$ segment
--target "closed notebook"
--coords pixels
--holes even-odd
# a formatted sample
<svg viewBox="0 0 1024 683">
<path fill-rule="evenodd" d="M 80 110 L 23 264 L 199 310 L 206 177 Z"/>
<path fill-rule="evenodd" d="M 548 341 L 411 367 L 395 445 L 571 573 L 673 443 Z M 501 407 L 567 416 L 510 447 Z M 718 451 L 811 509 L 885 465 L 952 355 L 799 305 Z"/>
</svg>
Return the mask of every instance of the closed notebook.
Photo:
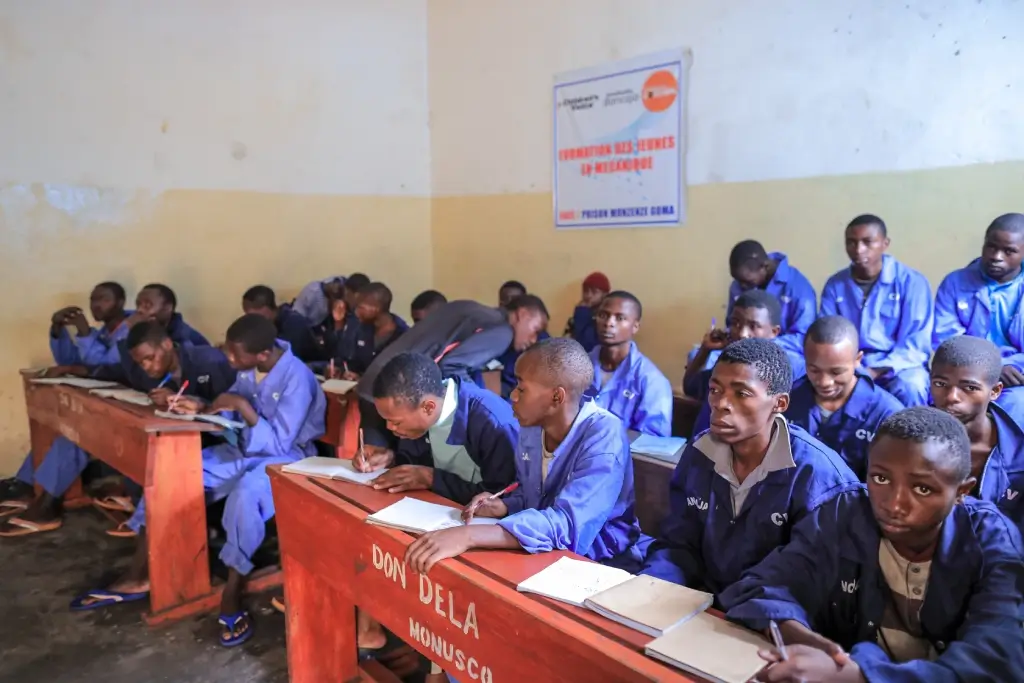
<svg viewBox="0 0 1024 683">
<path fill-rule="evenodd" d="M 649 576 L 637 576 L 591 597 L 585 601 L 584 606 L 593 611 L 621 624 L 655 637 L 659 637 L 709 608 L 713 600 L 712 594 L 696 590 Z"/>
<path fill-rule="evenodd" d="M 116 387 L 121 387 L 118 383 L 87 378 L 71 377 L 60 377 L 58 378 L 40 378 L 30 379 L 31 383 L 38 384 L 64 385 L 87 389 L 98 389 Z"/>
<path fill-rule="evenodd" d="M 231 420 L 215 414 L 183 414 L 166 411 L 156 410 L 153 415 L 160 418 L 184 421 L 200 421 L 205 422 L 219 426 L 225 429 L 234 430 L 244 429 L 246 424 L 242 422 Z"/>
<path fill-rule="evenodd" d="M 678 462 L 681 452 L 687 441 L 684 437 L 661 437 L 645 434 L 641 434 L 634 439 L 630 445 L 631 454 L 638 454 L 672 462 Z"/>
<path fill-rule="evenodd" d="M 366 473 L 360 472 L 355 469 L 351 460 L 347 460 L 335 458 L 314 456 L 287 465 L 282 468 L 283 472 L 305 475 L 310 477 L 349 481 L 362 484 L 368 484 L 388 470 L 382 470 Z"/>
<path fill-rule="evenodd" d="M 89 393 L 102 398 L 107 398 L 142 406 L 149 406 L 153 405 L 152 400 L 144 393 L 131 389 L 119 388 L 121 389 L 93 389 Z"/>
<path fill-rule="evenodd" d="M 648 644 L 644 650 L 647 655 L 680 669 L 702 676 L 716 683 L 746 683 L 763 669 L 766 664 L 757 654 L 759 650 L 769 647 L 768 641 L 756 633 L 718 617 L 702 613 Z"/>
<path fill-rule="evenodd" d="M 461 517 L 462 508 L 440 505 L 404 496 L 401 500 L 371 515 L 366 519 L 367 523 L 396 529 L 417 534 L 465 525 Z M 470 524 L 480 525 L 497 524 L 497 519 L 475 517 Z"/>
<path fill-rule="evenodd" d="M 630 580 L 634 576 L 623 570 L 606 566 L 595 562 L 585 561 L 562 557 L 543 570 L 520 583 L 516 588 L 520 592 L 536 594 L 582 607 L 588 598 Z"/>
<path fill-rule="evenodd" d="M 330 379 L 324 381 L 321 385 L 322 390 L 325 392 L 335 394 L 345 394 L 347 393 L 357 386 L 357 382 L 353 381 L 337 379 Z"/>
</svg>

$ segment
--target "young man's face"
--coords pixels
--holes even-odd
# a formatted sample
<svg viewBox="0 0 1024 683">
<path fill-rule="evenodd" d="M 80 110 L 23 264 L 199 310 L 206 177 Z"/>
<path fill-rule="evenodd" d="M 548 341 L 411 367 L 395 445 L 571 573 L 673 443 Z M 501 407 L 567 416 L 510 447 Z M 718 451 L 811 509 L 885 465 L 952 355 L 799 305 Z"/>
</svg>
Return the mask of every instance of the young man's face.
<svg viewBox="0 0 1024 683">
<path fill-rule="evenodd" d="M 781 326 L 771 324 L 769 310 L 761 308 L 734 308 L 730 322 L 729 337 L 732 341 L 750 338 L 775 339 L 781 332 Z"/>
<path fill-rule="evenodd" d="M 592 287 L 583 287 L 582 292 L 582 299 L 583 305 L 592 308 L 596 308 L 601 302 L 606 293 L 600 289 Z"/>
<path fill-rule="evenodd" d="M 595 322 L 600 344 L 604 346 L 615 346 L 631 342 L 640 327 L 639 312 L 634 302 L 627 299 L 614 297 L 604 299 L 601 303 L 595 316 Z"/>
<path fill-rule="evenodd" d="M 521 308 L 511 313 L 510 322 L 513 329 L 513 346 L 516 351 L 523 351 L 536 343 L 538 336 L 545 328 L 548 322 L 547 316 L 537 311 L 525 308 Z"/>
<path fill-rule="evenodd" d="M 444 397 L 426 396 L 417 404 L 412 404 L 400 398 L 391 397 L 374 399 L 374 403 L 380 416 L 386 421 L 387 428 L 399 438 L 414 440 L 420 438 L 433 426 L 438 422 Z"/>
<path fill-rule="evenodd" d="M 276 311 L 264 305 L 257 306 L 253 302 L 243 299 L 242 304 L 243 313 L 247 315 L 250 314 L 256 314 L 261 316 L 272 322 L 276 321 Z"/>
<path fill-rule="evenodd" d="M 880 270 L 884 254 L 890 243 L 889 239 L 883 235 L 881 227 L 875 223 L 848 227 L 845 234 L 845 248 L 852 265 L 856 268 L 871 271 Z"/>
<path fill-rule="evenodd" d="M 1000 282 L 1008 281 L 1017 275 L 1024 259 L 1024 236 L 998 229 L 990 231 L 986 234 L 981 257 L 982 267 L 985 273 L 991 278 Z"/>
<path fill-rule="evenodd" d="M 361 323 L 370 324 L 374 322 L 380 313 L 380 308 L 376 301 L 373 297 L 365 295 L 357 295 L 354 313 L 356 317 Z"/>
<path fill-rule="evenodd" d="M 161 379 L 167 375 L 175 357 L 173 342 L 166 338 L 157 344 L 143 343 L 130 350 L 130 354 L 133 360 L 149 377 Z"/>
<path fill-rule="evenodd" d="M 522 427 L 536 426 L 558 409 L 565 397 L 565 392 L 551 385 L 552 383 L 545 373 L 539 369 L 528 352 L 518 358 L 515 368 L 516 385 L 509 396 L 514 415 Z"/>
<path fill-rule="evenodd" d="M 981 368 L 977 366 L 954 367 L 934 362 L 931 371 L 931 393 L 935 407 L 948 413 L 965 425 L 987 413 L 989 404 L 998 398 L 1001 393 L 1003 386 L 1001 382 L 997 382 L 993 385 L 988 383 Z"/>
<path fill-rule="evenodd" d="M 350 310 L 354 310 L 358 302 L 358 290 L 345 287 L 344 292 L 344 299 L 349 309 Z"/>
<path fill-rule="evenodd" d="M 969 493 L 974 483 L 973 477 L 961 482 L 950 466 L 944 445 L 934 440 L 918 443 L 896 439 L 883 435 L 873 442 L 870 449 L 867 476 L 869 498 L 875 517 L 884 536 L 897 546 L 922 549 L 937 537 L 943 522 L 958 499 Z"/>
<path fill-rule="evenodd" d="M 768 266 L 767 262 L 758 262 L 754 261 L 743 265 L 731 271 L 731 275 L 743 291 L 754 289 L 762 289 L 768 284 Z"/>
<path fill-rule="evenodd" d="M 90 297 L 90 311 L 93 319 L 99 322 L 105 322 L 122 313 L 124 308 L 124 300 L 118 297 L 111 289 L 104 287 L 97 287 L 92 290 Z"/>
<path fill-rule="evenodd" d="M 816 343 L 807 338 L 804 345 L 806 365 L 806 373 L 816 395 L 826 401 L 847 400 L 852 393 L 857 383 L 856 370 L 863 355 L 849 339 L 845 339 L 836 344 Z"/>
<path fill-rule="evenodd" d="M 714 366 L 710 381 L 709 401 L 711 433 L 720 441 L 732 445 L 749 439 L 771 428 L 776 414 L 784 412 L 789 404 L 789 394 L 770 395 L 766 384 L 758 378 L 754 367 L 738 363 L 720 362 Z"/>
<path fill-rule="evenodd" d="M 526 294 L 526 292 L 520 288 L 516 287 L 502 287 L 499 291 L 499 306 L 503 308 L 507 307 L 511 302 L 513 300 L 518 297 Z"/>
<path fill-rule="evenodd" d="M 159 290 L 153 289 L 142 289 L 138 294 L 136 300 L 136 310 L 143 318 L 155 320 L 162 325 L 166 327 L 169 323 L 174 312 L 174 310 L 170 302 L 165 299 Z"/>
<path fill-rule="evenodd" d="M 243 372 L 255 369 L 264 364 L 269 360 L 271 351 L 265 351 L 258 353 L 253 353 L 246 349 L 242 343 L 229 341 L 224 344 L 224 351 L 231 367 L 240 372 Z"/>
</svg>

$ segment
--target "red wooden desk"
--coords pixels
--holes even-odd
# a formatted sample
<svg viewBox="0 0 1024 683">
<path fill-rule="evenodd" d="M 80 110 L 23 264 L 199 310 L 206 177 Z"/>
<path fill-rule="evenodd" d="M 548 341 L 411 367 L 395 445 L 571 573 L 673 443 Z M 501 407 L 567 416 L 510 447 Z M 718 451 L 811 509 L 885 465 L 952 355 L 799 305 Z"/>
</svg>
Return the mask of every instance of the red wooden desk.
<svg viewBox="0 0 1024 683">
<path fill-rule="evenodd" d="M 94 396 L 82 389 L 61 385 L 36 384 L 23 377 L 34 464 L 38 467 L 57 435 L 63 436 L 142 486 L 146 500 L 146 533 L 148 541 L 151 612 L 145 617 L 148 624 L 155 625 L 211 610 L 219 604 L 220 588 L 211 587 L 207 549 L 206 504 L 202 478 L 201 433 L 219 431 L 219 427 L 206 423 L 162 419 L 154 416 L 153 409 Z M 249 590 L 257 591 L 280 583 L 280 571 L 253 577 L 249 584 Z"/>
<path fill-rule="evenodd" d="M 367 515 L 401 498 L 363 486 L 282 473 L 278 467 L 268 468 L 273 488 L 286 591 L 289 674 L 291 683 L 348 683 L 370 675 L 357 664 L 355 614 L 356 605 L 462 682 L 635 681 L 685 682 L 697 680 L 643 655 L 643 646 L 653 639 L 580 608 L 516 591 L 517 584 L 568 553 L 558 552 L 537 555 L 500 551 L 473 551 L 436 565 L 429 575 L 419 576 L 401 562 L 412 535 L 364 523 Z M 418 492 L 415 497 L 440 503 L 447 502 L 432 493 Z"/>
</svg>

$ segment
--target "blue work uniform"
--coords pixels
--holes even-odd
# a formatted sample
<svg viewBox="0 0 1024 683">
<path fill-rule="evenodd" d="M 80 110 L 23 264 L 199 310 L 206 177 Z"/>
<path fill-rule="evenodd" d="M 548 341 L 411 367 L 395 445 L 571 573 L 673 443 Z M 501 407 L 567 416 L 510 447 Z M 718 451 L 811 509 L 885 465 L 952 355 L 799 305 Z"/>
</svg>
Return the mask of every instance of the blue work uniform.
<svg viewBox="0 0 1024 683">
<path fill-rule="evenodd" d="M 997 441 L 986 462 L 973 494 L 979 498 L 994 503 L 1024 534 L 1024 428 L 1020 418 L 1013 415 L 1002 405 L 990 402 L 988 414 L 993 421 L 997 436 Z"/>
<path fill-rule="evenodd" d="M 318 359 L 318 347 L 313 332 L 313 326 L 306 317 L 298 313 L 287 304 L 279 307 L 274 320 L 278 338 L 289 343 L 294 355 L 304 362 L 312 362 Z"/>
<path fill-rule="evenodd" d="M 790 403 L 785 415 L 790 423 L 798 425 L 827 446 L 837 452 L 861 481 L 865 481 L 869 447 L 881 422 L 890 415 L 903 409 L 903 405 L 891 394 L 875 384 L 867 375 L 858 374 L 858 382 L 844 405 L 826 418 L 816 400 L 813 386 L 807 376 L 798 380 L 790 392 Z"/>
<path fill-rule="evenodd" d="M 595 320 L 595 311 L 588 306 L 580 305 L 575 308 L 573 314 L 568 323 L 565 335 L 571 337 L 582 345 L 588 353 L 599 344 Z"/>
<path fill-rule="evenodd" d="M 875 381 L 907 406 L 925 405 L 928 400 L 930 382 L 927 364 L 932 352 L 933 304 L 929 283 L 921 273 L 906 266 L 890 256 L 884 255 L 881 273 L 867 295 L 854 279 L 850 268 L 842 269 L 828 280 L 822 293 L 820 312 L 822 316 L 837 315 L 847 318 L 858 328 L 863 366 L 870 368 L 882 368 L 887 370 Z"/>
<path fill-rule="evenodd" d="M 210 346 L 209 342 L 203 335 L 186 323 L 180 313 L 175 312 L 172 316 L 167 326 L 166 331 L 171 340 L 180 344 L 187 343 L 197 346 Z"/>
<path fill-rule="evenodd" d="M 959 683 L 963 681 L 1018 681 L 1024 668 L 1022 625 L 1024 566 L 1020 533 L 991 503 L 970 498 L 954 506 L 943 524 L 930 564 L 928 579 L 917 616 L 924 637 L 938 658 L 895 662 L 878 643 L 883 621 L 892 598 L 879 559 L 882 537 L 866 496 L 843 512 L 845 532 L 837 535 L 826 529 L 798 535 L 784 548 L 750 570 L 721 596 L 728 617 L 758 631 L 767 629 L 769 621 L 796 620 L 843 647 L 860 668 L 865 680 L 898 683 Z"/>
<path fill-rule="evenodd" d="M 589 352 L 594 368 L 594 381 L 587 393 L 600 406 L 622 420 L 628 430 L 656 436 L 671 436 L 673 404 L 673 394 L 671 384 L 654 363 L 643 355 L 634 342 L 630 342 L 628 355 L 613 372 L 607 372 L 602 369 L 600 359 L 601 346 Z"/>
<path fill-rule="evenodd" d="M 542 473 L 544 462 L 543 430 L 539 426 L 521 429 L 515 462 L 516 479 L 521 485 L 504 499 L 509 514 L 498 522 L 529 553 L 568 550 L 599 562 L 634 572 L 641 566 L 649 539 L 641 534 L 635 510 L 635 496 L 632 461 L 628 438 L 621 420 L 592 401 L 585 399 L 566 437 L 551 455 L 545 478 Z"/>
<path fill-rule="evenodd" d="M 314 340 L 313 365 L 317 370 L 325 369 L 330 360 L 334 359 L 336 364 L 352 355 L 359 330 L 361 324 L 353 313 L 348 313 L 345 318 L 340 329 L 336 329 L 333 315 L 329 315 L 310 328 Z"/>
<path fill-rule="evenodd" d="M 316 454 L 315 440 L 324 434 L 326 399 L 312 371 L 292 353 L 286 341 L 276 340 L 283 353 L 270 371 L 260 381 L 253 370 L 238 373 L 237 379 L 228 391 L 250 401 L 258 417 L 256 424 L 243 428 L 238 445 L 223 443 L 202 449 L 203 481 L 209 503 L 226 498 L 222 519 L 227 541 L 219 556 L 224 564 L 245 576 L 253 570 L 252 557 L 264 540 L 266 523 L 276 514 L 269 479 L 266 473 L 266 466 L 290 463 Z M 137 531 L 145 524 L 145 501 L 144 497 L 128 522 L 129 527 Z M 227 418 L 245 422 L 238 413 L 228 413 Z"/>
<path fill-rule="evenodd" d="M 399 439 L 394 464 L 433 467 L 433 492 L 462 505 L 468 504 L 477 493 L 501 491 L 515 478 L 515 450 L 520 428 L 509 404 L 493 392 L 480 388 L 470 381 L 452 379 L 445 380 L 447 411 L 444 406 L 438 424 L 417 440 Z M 443 443 L 431 443 L 437 439 L 443 439 Z"/>
<path fill-rule="evenodd" d="M 77 365 L 93 366 L 108 363 L 117 362 L 119 356 L 118 343 L 126 339 L 129 329 L 123 321 L 113 330 L 108 330 L 105 325 L 93 329 L 84 337 L 71 334 L 67 327 L 62 327 L 56 337 L 50 336 L 50 347 L 56 365 L 70 366 Z"/>
<path fill-rule="evenodd" d="M 515 349 L 511 344 L 508 349 L 500 356 L 496 359 L 502 364 L 501 376 L 501 381 L 502 397 L 508 399 L 517 383 L 515 376 L 515 365 L 522 352 Z M 538 336 L 538 342 L 550 338 L 550 336 L 546 331 L 542 331 Z"/>
<path fill-rule="evenodd" d="M 777 342 L 785 349 L 802 355 L 804 336 L 816 317 L 817 307 L 817 292 L 802 273 L 789 263 L 785 254 L 775 252 L 768 255 L 778 263 L 775 274 L 764 289 L 779 300 L 782 313 L 782 332 Z M 730 286 L 727 308 L 727 320 L 731 318 L 734 303 L 744 291 L 734 280 Z"/>
<path fill-rule="evenodd" d="M 999 285 L 983 273 L 980 259 L 975 259 L 965 268 L 952 272 L 944 278 L 937 292 L 935 304 L 935 319 L 933 337 L 933 348 L 937 348 L 946 339 L 963 334 L 988 339 L 1000 348 L 1004 365 L 1010 365 L 1024 371 L 1024 319 L 1019 310 L 1021 295 L 1024 290 L 1024 272 L 1007 285 Z"/>
<path fill-rule="evenodd" d="M 731 446 L 718 441 L 708 432 L 686 447 L 670 482 L 670 512 L 663 522 L 661 536 L 650 547 L 643 573 L 682 585 L 708 590 L 717 595 L 778 547 L 787 544 L 796 533 L 838 534 L 837 522 L 844 508 L 861 495 L 865 488 L 839 456 L 798 426 L 786 424 L 786 420 L 778 415 L 771 443 L 761 464 L 738 485 L 734 478 Z"/>
<path fill-rule="evenodd" d="M 350 339 L 344 333 L 338 337 L 339 343 L 334 352 L 335 364 L 340 367 L 341 362 L 346 363 L 349 370 L 360 375 L 364 373 L 379 353 L 401 337 L 409 328 L 408 324 L 399 316 L 391 314 L 396 327 L 387 338 L 378 341 L 375 336 L 375 329 L 373 324 L 364 324 L 357 321 Z"/>
<path fill-rule="evenodd" d="M 330 315 L 328 298 L 324 292 L 324 285 L 336 282 L 344 284 L 346 277 L 342 276 L 335 276 L 322 280 L 314 281 L 304 286 L 291 305 L 293 310 L 307 319 L 310 325 L 319 324 L 325 317 Z"/>
</svg>

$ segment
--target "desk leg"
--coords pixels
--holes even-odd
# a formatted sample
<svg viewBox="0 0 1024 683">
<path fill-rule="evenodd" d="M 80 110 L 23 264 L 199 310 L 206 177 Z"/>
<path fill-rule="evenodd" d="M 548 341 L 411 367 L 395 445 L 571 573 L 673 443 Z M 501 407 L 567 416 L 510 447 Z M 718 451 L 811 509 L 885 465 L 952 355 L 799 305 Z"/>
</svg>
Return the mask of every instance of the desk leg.
<svg viewBox="0 0 1024 683">
<path fill-rule="evenodd" d="M 340 444 L 338 457 L 347 459 L 351 459 L 355 458 L 358 448 L 358 436 L 360 425 L 361 417 L 359 405 L 359 399 L 355 396 L 353 391 L 346 404 L 342 425 L 342 443 Z"/>
<path fill-rule="evenodd" d="M 283 552 L 282 559 L 285 581 L 287 651 L 290 683 L 348 683 L 361 680 L 357 659 L 355 604 L 309 571 L 301 564 Z"/>
<path fill-rule="evenodd" d="M 173 607 L 196 599 L 211 592 L 207 543 L 205 497 L 203 485 L 200 435 L 196 433 L 162 433 L 149 435 L 148 460 L 145 486 L 146 508 L 146 532 L 148 543 L 151 609 L 154 615 Z"/>
</svg>

